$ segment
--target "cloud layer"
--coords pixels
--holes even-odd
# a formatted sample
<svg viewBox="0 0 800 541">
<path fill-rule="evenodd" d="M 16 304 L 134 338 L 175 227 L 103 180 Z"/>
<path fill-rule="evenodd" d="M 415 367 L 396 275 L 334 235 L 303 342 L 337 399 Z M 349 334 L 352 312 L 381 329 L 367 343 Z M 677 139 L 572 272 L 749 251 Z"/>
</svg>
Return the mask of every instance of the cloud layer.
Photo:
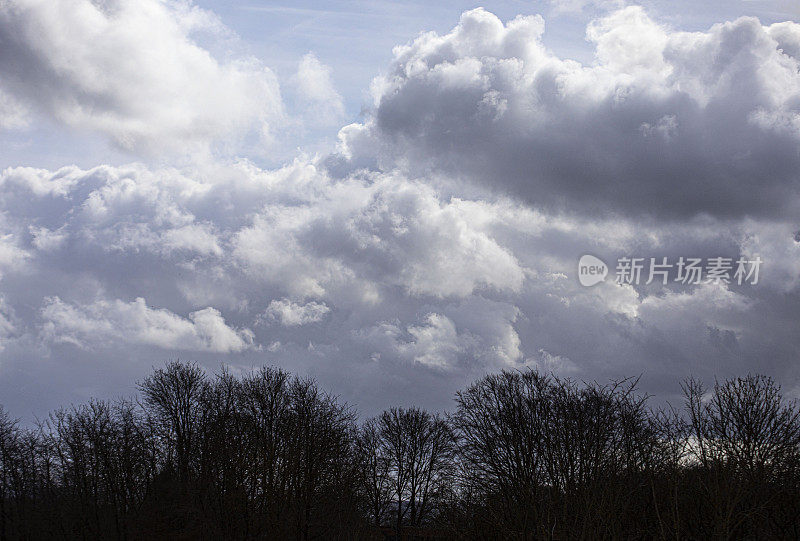
<svg viewBox="0 0 800 541">
<path fill-rule="evenodd" d="M 29 354 L 60 361 L 56 371 L 73 370 L 78 362 L 103 363 L 124 375 L 164 358 L 198 358 L 213 365 L 222 358 L 242 367 L 269 361 L 322 378 L 367 409 L 411 397 L 438 408 L 447 404 L 449 390 L 486 371 L 530 365 L 584 377 L 615 377 L 645 370 L 655 384 L 678 373 L 734 371 L 762 365 L 768 357 L 780 373 L 793 374 L 790 360 L 798 344 L 794 330 L 800 251 L 787 222 L 696 220 L 664 230 L 662 224 L 547 214 L 508 199 L 445 199 L 430 185 L 390 173 L 336 180 L 312 163 L 299 161 L 280 170 L 265 171 L 247 163 L 193 172 L 135 166 L 52 171 L 13 167 L 0 174 L 0 199 L 4 221 L 2 332 L 4 370 L 38 371 Z M 578 257 L 588 249 L 608 262 L 627 254 L 654 255 L 760 253 L 766 259 L 759 286 L 634 287 L 603 283 L 588 289 L 580 286 L 575 274 Z M 133 364 L 124 369 L 117 364 L 124 359 Z"/>
<path fill-rule="evenodd" d="M 586 34 L 597 50 L 591 66 L 556 57 L 542 45 L 543 18 L 521 17 L 505 23 L 483 9 L 467 12 L 449 34 L 428 33 L 396 49 L 388 71 L 373 82 L 374 103 L 361 122 L 342 128 L 338 151 L 268 169 L 230 153 L 174 166 L 146 161 L 151 149 L 175 144 L 193 154 L 264 129 L 283 113 L 274 77 L 258 61 L 222 59 L 201 46 L 196 32 L 225 33 L 213 15 L 184 3 L 64 0 L 48 4 L 26 0 L 0 5 L 0 129 L 21 125 L 31 113 L 107 136 L 141 156 L 144 163 L 50 170 L 12 165 L 0 172 L 0 390 L 12 409 L 42 413 L 53 405 L 124 391 L 152 365 L 169 358 L 196 359 L 207 366 L 274 363 L 319 379 L 368 413 L 396 403 L 446 407 L 454 390 L 490 370 L 531 366 L 585 379 L 643 375 L 645 388 L 667 399 L 677 390 L 675 374 L 722 375 L 758 369 L 791 384 L 797 379 L 800 243 L 796 240 L 800 27 L 792 23 L 764 26 L 754 19 L 741 19 L 692 34 L 658 25 L 640 8 L 624 8 L 590 24 Z M 576 276 L 578 258 L 588 252 L 612 264 L 617 257 L 762 256 L 764 265 L 759 285 L 637 286 L 604 283 L 582 288 Z M 305 56 L 291 85 L 315 121 L 335 122 L 343 110 L 329 71 L 313 56 Z"/>
</svg>

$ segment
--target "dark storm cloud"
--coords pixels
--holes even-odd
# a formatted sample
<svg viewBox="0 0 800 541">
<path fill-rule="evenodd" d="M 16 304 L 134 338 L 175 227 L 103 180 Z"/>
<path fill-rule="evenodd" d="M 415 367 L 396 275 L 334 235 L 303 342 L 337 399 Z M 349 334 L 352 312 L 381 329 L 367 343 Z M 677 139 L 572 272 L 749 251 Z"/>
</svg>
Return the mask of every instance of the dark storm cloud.
<svg viewBox="0 0 800 541">
<path fill-rule="evenodd" d="M 596 47 L 596 61 L 589 67 L 551 55 L 540 42 L 544 26 L 540 17 L 518 18 L 504 25 L 493 15 L 482 10 L 465 13 L 456 29 L 445 35 L 426 34 L 398 50 L 387 74 L 374 83 L 376 105 L 372 117 L 363 125 L 349 126 L 342 131 L 343 152 L 331 158 L 332 170 L 353 167 L 401 168 L 412 175 L 443 174 L 493 187 L 542 208 L 680 217 L 705 213 L 719 217 L 786 216 L 797 211 L 800 162 L 800 77 L 799 73 L 800 25 L 785 23 L 765 27 L 752 17 L 717 25 L 702 34 L 671 31 L 651 20 L 640 7 L 628 7 L 590 25 L 586 36 Z"/>
</svg>

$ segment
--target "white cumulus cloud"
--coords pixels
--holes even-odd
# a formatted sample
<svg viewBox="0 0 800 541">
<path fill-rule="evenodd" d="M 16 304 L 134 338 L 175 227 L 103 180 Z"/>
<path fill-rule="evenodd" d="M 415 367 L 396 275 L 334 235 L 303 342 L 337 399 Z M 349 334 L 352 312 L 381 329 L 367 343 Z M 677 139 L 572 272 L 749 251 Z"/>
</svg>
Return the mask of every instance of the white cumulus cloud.
<svg viewBox="0 0 800 541">
<path fill-rule="evenodd" d="M 276 321 L 285 326 L 294 326 L 303 325 L 321 321 L 331 309 L 324 303 L 310 302 L 305 304 L 295 303 L 288 299 L 271 300 L 264 315 L 270 320 Z"/>
<path fill-rule="evenodd" d="M 234 329 L 228 326 L 219 311 L 210 307 L 190 313 L 188 318 L 183 318 L 165 309 L 159 309 L 148 307 L 144 298 L 138 298 L 131 302 L 99 300 L 87 305 L 66 304 L 57 296 L 45 300 L 41 313 L 44 323 L 44 331 L 46 338 L 55 342 L 64 342 L 87 348 L 109 342 L 156 346 L 165 349 L 215 352 L 220 353 L 238 352 L 250 348 L 253 341 L 253 333 L 247 329 Z"/>
<path fill-rule="evenodd" d="M 184 151 L 203 148 L 215 140 L 237 138 L 251 131 L 266 135 L 270 125 L 282 116 L 282 106 L 278 85 L 274 74 L 254 58 L 217 59 L 198 43 L 194 36 L 202 31 L 212 36 L 225 30 L 214 15 L 186 2 L 151 0 L 114 0 L 103 2 L 84 0 L 10 0 L 0 4 L 0 104 L 0 113 L 9 108 L 6 94 L 24 106 L 71 127 L 100 132 L 124 149 L 153 153 L 168 149 Z"/>
</svg>

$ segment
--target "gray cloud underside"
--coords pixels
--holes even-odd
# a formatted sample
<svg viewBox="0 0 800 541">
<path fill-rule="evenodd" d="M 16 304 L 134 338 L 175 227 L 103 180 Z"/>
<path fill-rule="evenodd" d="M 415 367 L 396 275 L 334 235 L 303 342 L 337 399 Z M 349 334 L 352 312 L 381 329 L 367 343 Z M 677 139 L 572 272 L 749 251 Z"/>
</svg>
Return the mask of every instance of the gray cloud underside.
<svg viewBox="0 0 800 541">
<path fill-rule="evenodd" d="M 7 169 L 0 178 L 4 235 L 0 249 L 3 290 L 1 337 L 5 394 L 37 411 L 39 399 L 17 383 L 25 380 L 38 389 L 52 378 L 86 382 L 87 393 L 102 385 L 124 390 L 127 379 L 165 358 L 197 358 L 211 366 L 223 361 L 244 367 L 268 361 L 318 376 L 367 410 L 381 407 L 389 399 L 445 407 L 454 388 L 489 370 L 535 366 L 580 377 L 616 377 L 644 371 L 652 383 L 674 391 L 674 374 L 736 372 L 758 365 L 791 377 L 796 346 L 797 271 L 800 255 L 787 222 L 696 220 L 663 231 L 660 224 L 545 214 L 503 197 L 488 200 L 442 199 L 431 186 L 396 175 L 376 173 L 364 178 L 334 179 L 312 164 L 299 162 L 277 171 L 264 171 L 244 162 L 191 174 L 174 170 L 151 170 L 143 166 L 49 171 L 24 168 Z M 577 258 L 588 249 L 609 261 L 621 254 L 761 254 L 766 261 L 759 286 L 633 287 L 605 283 L 590 289 L 579 286 L 574 274 Z M 85 391 L 58 389 L 44 401 L 78 397 Z"/>
<path fill-rule="evenodd" d="M 755 18 L 743 18 L 694 33 L 673 31 L 656 23 L 639 7 L 628 7 L 591 23 L 585 36 L 595 45 L 595 63 L 587 65 L 552 55 L 541 42 L 545 22 L 538 16 L 520 17 L 504 25 L 497 17 L 481 9 L 465 13 L 458 26 L 446 35 L 424 34 L 409 45 L 397 48 L 389 71 L 373 83 L 375 110 L 367 123 L 348 126 L 341 131 L 342 152 L 329 161 L 332 172 L 344 172 L 361 167 L 404 170 L 413 176 L 441 174 L 501 190 L 542 208 L 577 210 L 594 214 L 613 212 L 683 218 L 704 213 L 722 217 L 761 216 L 796 216 L 797 206 L 800 129 L 800 25 L 785 22 L 764 27 Z"/>
</svg>

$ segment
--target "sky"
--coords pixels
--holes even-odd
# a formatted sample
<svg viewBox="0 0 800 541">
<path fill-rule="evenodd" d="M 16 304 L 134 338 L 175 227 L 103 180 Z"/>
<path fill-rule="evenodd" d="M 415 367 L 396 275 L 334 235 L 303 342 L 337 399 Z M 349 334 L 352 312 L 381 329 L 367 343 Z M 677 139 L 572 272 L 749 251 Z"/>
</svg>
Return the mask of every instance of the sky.
<svg viewBox="0 0 800 541">
<path fill-rule="evenodd" d="M 693 375 L 707 381 L 755 372 L 773 376 L 790 396 L 800 396 L 800 28 L 796 3 L 779 1 L 682 1 L 410 2 L 197 2 L 165 0 L 0 0 L 0 404 L 27 424 L 62 405 L 131 395 L 147 372 L 169 360 L 195 361 L 206 369 L 245 372 L 266 363 L 314 379 L 368 416 L 395 405 L 448 409 L 455 392 L 486 373 L 530 368 L 588 382 L 635 377 L 657 403 L 680 403 L 680 379 Z M 587 254 L 604 267 L 604 278 L 585 286 L 579 263 Z M 677 262 L 701 259 L 702 279 L 688 281 Z M 625 270 L 630 260 L 644 262 L 641 281 Z M 670 267 L 649 280 L 655 261 Z"/>
</svg>

